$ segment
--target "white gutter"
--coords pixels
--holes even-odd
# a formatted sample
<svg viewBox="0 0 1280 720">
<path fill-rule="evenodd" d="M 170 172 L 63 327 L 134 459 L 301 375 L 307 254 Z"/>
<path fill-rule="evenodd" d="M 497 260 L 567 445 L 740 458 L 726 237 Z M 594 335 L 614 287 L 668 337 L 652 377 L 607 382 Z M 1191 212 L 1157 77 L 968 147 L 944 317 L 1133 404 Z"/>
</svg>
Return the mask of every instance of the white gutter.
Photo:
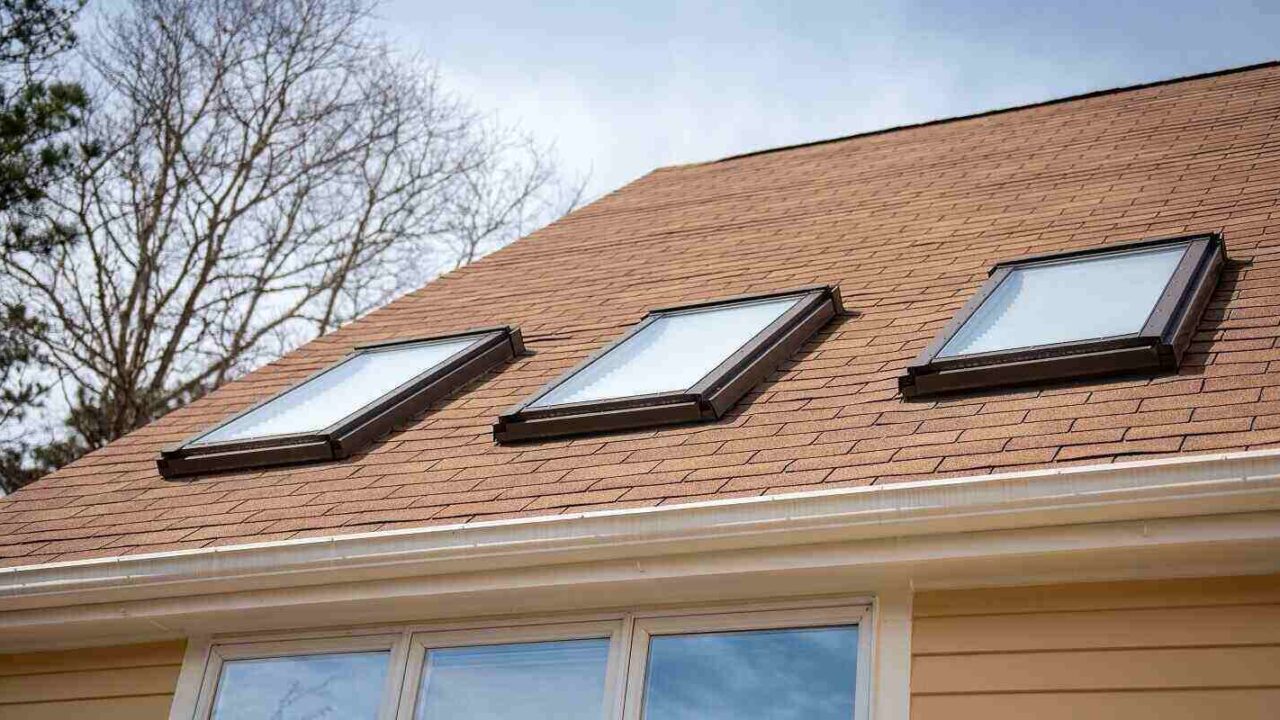
<svg viewBox="0 0 1280 720">
<path fill-rule="evenodd" d="M 130 588 L 151 596 L 171 594 L 165 586 L 188 581 L 227 581 L 262 586 L 254 578 L 276 578 L 266 585 L 292 586 L 310 574 L 378 570 L 380 576 L 395 575 L 397 566 L 461 562 L 470 570 L 488 568 L 508 558 L 527 566 L 535 556 L 598 553 L 611 557 L 649 554 L 663 546 L 713 545 L 720 548 L 996 529 L 1036 525 L 1253 511 L 1280 507 L 1280 449 L 1011 473 L 734 499 L 651 508 L 595 512 L 280 541 L 5 568 L 0 569 L 0 609 L 12 608 L 18 598 L 40 596 L 40 605 L 58 604 L 53 595 Z"/>
<path fill-rule="evenodd" d="M 0 569 L 0 641 L 8 628 L 34 630 L 46 620 L 61 622 L 106 622 L 111 618 L 170 615 L 242 607 L 232 597 L 268 598 L 272 607 L 326 602 L 336 584 L 344 584 L 343 598 L 354 599 L 366 585 L 379 600 L 401 593 L 463 593 L 511 591 L 537 570 L 556 571 L 538 581 L 563 587 L 592 578 L 621 582 L 630 570 L 639 581 L 680 558 L 707 559 L 702 574 L 722 573 L 747 555 L 773 549 L 775 560 L 793 565 L 759 565 L 759 569 L 797 566 L 823 556 L 817 550 L 783 561 L 782 549 L 795 546 L 839 547 L 842 568 L 873 562 L 878 578 L 890 567 L 921 569 L 939 561 L 1036 555 L 1043 558 L 1075 552 L 1191 544 L 1226 550 L 1231 542 L 1266 552 L 1240 551 L 1236 558 L 1271 558 L 1245 567 L 1221 562 L 1222 571 L 1280 568 L 1280 449 L 1054 469 L 623 510 L 303 539 Z M 1225 518 L 1194 526 L 1196 535 L 1152 537 L 1146 525 L 1116 525 L 1159 518 Z M 1089 539 L 1058 531 L 1028 535 L 1028 528 L 1096 527 Z M 928 584 L 922 570 L 911 582 Z"/>
</svg>

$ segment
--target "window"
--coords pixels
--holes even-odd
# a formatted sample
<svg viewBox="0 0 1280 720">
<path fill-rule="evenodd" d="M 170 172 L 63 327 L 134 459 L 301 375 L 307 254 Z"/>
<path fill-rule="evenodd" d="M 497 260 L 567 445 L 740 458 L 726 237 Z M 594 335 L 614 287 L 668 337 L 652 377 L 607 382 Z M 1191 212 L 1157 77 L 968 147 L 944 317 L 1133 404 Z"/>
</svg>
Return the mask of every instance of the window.
<svg viewBox="0 0 1280 720">
<path fill-rule="evenodd" d="M 191 715 L 210 720 L 242 720 L 246 718 L 275 718 L 279 720 L 307 720 L 320 717 L 345 718 L 352 720 L 376 720 L 386 714 L 398 685 L 398 676 L 393 671 L 400 639 L 397 635 L 376 635 L 363 637 L 217 645 L 211 648 L 205 670 L 201 694 Z"/>
<path fill-rule="evenodd" d="M 336 364 L 182 444 L 163 452 L 157 463 L 163 476 L 173 477 L 233 469 L 344 458 L 352 454 L 377 437 L 503 361 L 524 352 L 519 331 L 505 327 L 409 341 L 399 341 L 362 347 Z"/>
<path fill-rule="evenodd" d="M 202 720 L 260 717 L 293 720 L 321 717 L 414 720 L 690 720 L 860 720 L 866 716 L 869 640 L 864 628 L 869 608 L 857 604 L 797 607 L 781 610 L 694 611 L 659 614 L 624 614 L 585 621 L 437 630 L 418 628 L 280 641 L 215 643 L 210 647 L 191 707 L 176 707 L 173 716 Z"/>
<path fill-rule="evenodd" d="M 654 310 L 627 334 L 499 418 L 493 429 L 499 442 L 719 418 L 746 393 L 841 310 L 838 289 L 826 286 Z"/>
<path fill-rule="evenodd" d="M 629 682 L 626 720 L 750 720 L 756 718 L 775 720 L 849 720 L 858 716 L 858 688 L 863 670 L 859 665 L 860 631 L 855 614 L 827 611 L 763 613 L 744 616 L 727 615 L 714 618 L 661 618 L 637 620 Z"/>
<path fill-rule="evenodd" d="M 474 631 L 419 633 L 411 637 L 406 682 L 401 699 L 402 717 L 412 708 L 413 720 L 522 720 L 526 718 L 554 718 L 566 720 L 598 720 L 609 715 L 611 687 L 616 684 L 611 675 L 611 655 L 621 642 L 620 625 L 613 621 L 488 629 L 480 634 Z"/>
<path fill-rule="evenodd" d="M 587 720 L 600 717 L 605 695 L 605 673 L 609 643 L 607 639 L 581 639 L 471 647 L 443 648 L 428 651 L 421 674 L 414 717 L 419 720 L 467 720 L 503 717 L 517 707 L 523 716 L 536 718 L 561 718 L 565 720 Z"/>
<path fill-rule="evenodd" d="M 329 714 L 335 717 L 375 720 L 387 674 L 388 652 L 337 653 L 233 660 L 224 663 L 219 681 L 221 692 L 216 696 L 211 716 L 215 720 L 233 720 L 252 717 L 304 718 Z"/>
<path fill-rule="evenodd" d="M 1146 241 L 1124 245 L 1014 260 L 995 265 L 986 283 L 900 377 L 900 388 L 906 397 L 980 388 L 1126 372 L 1147 372 L 1176 369 L 1225 262 L 1222 238 L 1213 234 Z"/>
</svg>

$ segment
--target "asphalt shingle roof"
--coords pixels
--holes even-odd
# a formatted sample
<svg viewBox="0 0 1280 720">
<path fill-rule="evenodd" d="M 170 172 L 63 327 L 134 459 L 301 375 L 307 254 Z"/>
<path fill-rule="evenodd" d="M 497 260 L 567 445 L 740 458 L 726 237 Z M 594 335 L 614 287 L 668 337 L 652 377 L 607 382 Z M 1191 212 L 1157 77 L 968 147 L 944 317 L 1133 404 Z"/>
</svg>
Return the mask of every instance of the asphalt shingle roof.
<svg viewBox="0 0 1280 720">
<path fill-rule="evenodd" d="M 1068 464 L 1279 446 L 1280 435 L 1280 66 L 1272 65 L 694 165 L 660 169 L 510 246 L 452 273 L 0 501 L 0 563 L 12 565 L 308 536 L 978 474 Z M 1178 375 L 1066 383 L 906 403 L 896 394 L 896 375 L 977 288 L 992 263 L 1015 256 L 1214 229 L 1224 232 L 1230 262 Z M 493 417 L 634 324 L 650 307 L 813 284 L 838 283 L 851 316 L 833 322 L 720 422 L 502 446 L 491 442 Z M 165 481 L 154 468 L 157 451 L 332 362 L 357 344 L 501 324 L 519 325 L 531 354 L 500 368 L 351 459 L 341 462 Z"/>
</svg>

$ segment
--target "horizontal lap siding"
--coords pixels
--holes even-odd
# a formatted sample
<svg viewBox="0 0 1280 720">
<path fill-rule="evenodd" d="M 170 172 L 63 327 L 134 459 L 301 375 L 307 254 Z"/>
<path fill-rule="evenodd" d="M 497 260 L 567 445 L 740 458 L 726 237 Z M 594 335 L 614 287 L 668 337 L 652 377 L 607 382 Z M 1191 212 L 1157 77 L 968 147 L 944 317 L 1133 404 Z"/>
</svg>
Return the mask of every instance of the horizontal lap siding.
<svg viewBox="0 0 1280 720">
<path fill-rule="evenodd" d="M 184 646 L 180 641 L 112 647 L 103 647 L 51 652 L 0 655 L 0 720 L 59 720 L 70 718 L 89 720 L 161 720 L 167 718 L 182 660 Z"/>
<path fill-rule="evenodd" d="M 1275 718 L 1280 707 L 1280 576 L 1087 584 L 1026 588 L 928 592 L 917 595 L 913 635 L 912 714 L 913 720 L 1032 718 L 1046 720 L 1077 717 L 1174 720 L 1206 717 Z"/>
</svg>

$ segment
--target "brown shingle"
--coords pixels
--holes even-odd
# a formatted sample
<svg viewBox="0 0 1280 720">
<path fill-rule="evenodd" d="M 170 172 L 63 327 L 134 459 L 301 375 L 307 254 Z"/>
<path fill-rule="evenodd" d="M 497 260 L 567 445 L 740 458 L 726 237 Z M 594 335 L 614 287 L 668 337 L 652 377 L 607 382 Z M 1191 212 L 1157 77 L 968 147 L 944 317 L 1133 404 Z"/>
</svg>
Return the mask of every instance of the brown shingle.
<svg viewBox="0 0 1280 720">
<path fill-rule="evenodd" d="M 657 171 L 488 257 L 448 275 L 0 501 L 0 565 L 371 530 L 954 476 L 1149 456 L 1280 446 L 1280 66 L 1273 66 Z M 1231 261 L 1177 376 L 1118 378 L 988 392 L 924 402 L 905 402 L 896 395 L 895 377 L 980 285 L 993 261 L 1168 234 L 1222 229 Z M 851 314 L 827 326 L 718 423 L 652 429 L 500 447 L 489 438 L 492 418 L 617 336 L 653 307 L 816 283 L 838 283 Z M 158 449 L 215 422 L 336 359 L 355 344 L 499 324 L 519 325 L 530 350 L 347 461 L 165 482 L 154 470 Z"/>
</svg>

